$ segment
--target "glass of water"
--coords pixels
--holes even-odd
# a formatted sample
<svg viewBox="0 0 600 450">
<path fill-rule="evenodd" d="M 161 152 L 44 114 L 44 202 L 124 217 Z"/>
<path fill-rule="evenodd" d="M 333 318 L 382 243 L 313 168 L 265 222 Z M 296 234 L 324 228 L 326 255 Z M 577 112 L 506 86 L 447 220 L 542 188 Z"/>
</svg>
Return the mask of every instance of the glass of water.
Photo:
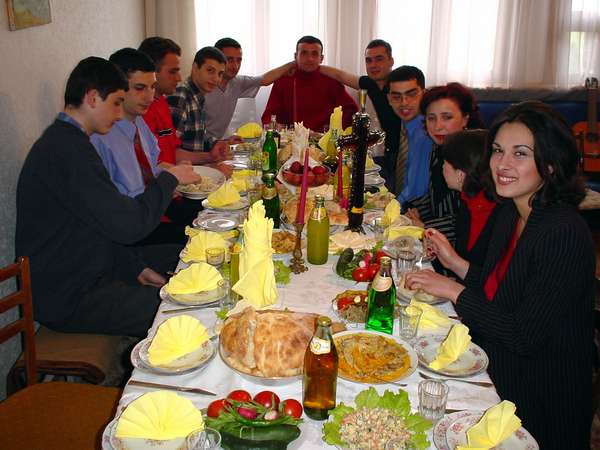
<svg viewBox="0 0 600 450">
<path fill-rule="evenodd" d="M 399 336 L 403 339 L 410 343 L 416 337 L 420 320 L 422 313 L 422 309 L 416 306 L 399 306 L 400 313 L 399 318 Z"/>
<path fill-rule="evenodd" d="M 186 444 L 185 448 L 188 450 L 216 450 L 220 448 L 221 441 L 221 437 L 219 432 L 211 428 L 206 427 L 204 430 L 192 432 L 186 438 Z"/>
<path fill-rule="evenodd" d="M 434 423 L 436 422 L 444 416 L 448 396 L 449 388 L 444 381 L 438 380 L 430 379 L 428 380 L 423 380 L 418 384 L 419 404 L 419 413 L 426 419 Z"/>
</svg>

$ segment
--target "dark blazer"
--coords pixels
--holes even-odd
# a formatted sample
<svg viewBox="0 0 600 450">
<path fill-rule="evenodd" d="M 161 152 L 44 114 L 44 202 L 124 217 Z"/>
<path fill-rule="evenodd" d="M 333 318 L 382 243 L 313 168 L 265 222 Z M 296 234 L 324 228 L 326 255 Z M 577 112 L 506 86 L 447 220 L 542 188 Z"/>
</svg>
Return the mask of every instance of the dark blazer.
<svg viewBox="0 0 600 450">
<path fill-rule="evenodd" d="M 591 389 L 595 262 L 593 243 L 587 226 L 573 206 L 554 206 L 542 207 L 535 203 L 515 250 L 505 275 L 492 301 L 487 301 L 482 287 L 486 279 L 504 253 L 517 220 L 517 212 L 513 202 L 509 201 L 500 206 L 486 257 L 481 269 L 472 263 L 465 279 L 466 287 L 458 297 L 456 310 L 470 330 L 474 341 L 486 351 L 490 360 L 489 371 L 500 397 L 514 402 L 523 424 L 537 440 L 541 449 L 588 449 L 591 420 Z"/>
</svg>

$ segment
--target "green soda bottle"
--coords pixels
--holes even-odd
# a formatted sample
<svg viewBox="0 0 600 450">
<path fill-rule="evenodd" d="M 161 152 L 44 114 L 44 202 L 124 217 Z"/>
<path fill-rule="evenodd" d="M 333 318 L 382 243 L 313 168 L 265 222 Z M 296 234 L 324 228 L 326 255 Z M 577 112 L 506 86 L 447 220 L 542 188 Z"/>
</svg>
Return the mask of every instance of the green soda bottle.
<svg viewBox="0 0 600 450">
<path fill-rule="evenodd" d="M 379 271 L 372 282 L 368 292 L 368 307 L 367 314 L 366 329 L 378 331 L 390 334 L 393 333 L 394 311 L 396 300 L 396 289 L 391 271 L 391 259 L 388 257 L 382 257 L 380 261 L 380 267 Z"/>
<path fill-rule="evenodd" d="M 266 173 L 263 178 L 265 182 L 262 193 L 262 198 L 265 209 L 265 216 L 268 218 L 272 218 L 274 223 L 274 228 L 280 228 L 280 201 L 275 183 L 275 173 Z"/>
<path fill-rule="evenodd" d="M 262 167 L 263 175 L 270 173 L 276 174 L 277 170 L 277 145 L 274 139 L 272 130 L 267 130 L 266 136 L 262 152 Z"/>
<path fill-rule="evenodd" d="M 307 226 L 307 261 L 312 264 L 318 265 L 325 264 L 328 258 L 329 232 L 329 228 L 330 222 L 324 204 L 324 197 L 320 195 L 315 195 L 315 205 L 311 213 Z"/>
</svg>

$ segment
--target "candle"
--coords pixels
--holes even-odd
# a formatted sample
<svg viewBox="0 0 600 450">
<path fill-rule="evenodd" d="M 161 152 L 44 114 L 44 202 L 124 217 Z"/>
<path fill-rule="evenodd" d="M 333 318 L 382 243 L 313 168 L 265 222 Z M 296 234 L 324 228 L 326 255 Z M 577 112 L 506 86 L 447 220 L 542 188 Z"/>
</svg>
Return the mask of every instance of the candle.
<svg viewBox="0 0 600 450">
<path fill-rule="evenodd" d="M 293 83 L 293 113 L 292 111 L 293 117 L 293 123 L 296 123 L 298 119 L 297 118 L 297 96 L 296 83 L 296 79 L 294 76 Z"/>
<path fill-rule="evenodd" d="M 338 153 L 338 157 L 337 180 L 337 193 L 338 201 L 341 202 L 343 198 L 343 164 L 342 149 L 340 149 Z"/>
<path fill-rule="evenodd" d="M 305 148 L 304 153 L 304 161 L 302 177 L 301 186 L 300 196 L 296 218 L 296 223 L 303 225 L 304 221 L 306 199 L 308 184 L 309 153 L 308 148 Z"/>
</svg>

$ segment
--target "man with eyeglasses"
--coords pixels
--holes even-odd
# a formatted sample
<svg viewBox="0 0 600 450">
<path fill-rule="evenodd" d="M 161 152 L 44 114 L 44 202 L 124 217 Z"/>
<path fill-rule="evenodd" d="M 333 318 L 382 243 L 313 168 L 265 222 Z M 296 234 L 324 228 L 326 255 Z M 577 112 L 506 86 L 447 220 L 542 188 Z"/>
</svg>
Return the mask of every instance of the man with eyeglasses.
<svg viewBox="0 0 600 450">
<path fill-rule="evenodd" d="M 421 196 L 427 192 L 429 181 L 429 159 L 433 143 L 427 134 L 423 125 L 423 119 L 419 109 L 421 100 L 425 91 L 425 79 L 421 70 L 413 66 L 405 66 L 394 69 L 388 77 L 388 101 L 395 113 L 401 119 L 401 128 L 398 142 L 397 151 L 393 152 L 387 149 L 384 158 L 384 176 L 386 180 L 386 184 L 397 196 L 398 201 L 402 204 Z"/>
</svg>

